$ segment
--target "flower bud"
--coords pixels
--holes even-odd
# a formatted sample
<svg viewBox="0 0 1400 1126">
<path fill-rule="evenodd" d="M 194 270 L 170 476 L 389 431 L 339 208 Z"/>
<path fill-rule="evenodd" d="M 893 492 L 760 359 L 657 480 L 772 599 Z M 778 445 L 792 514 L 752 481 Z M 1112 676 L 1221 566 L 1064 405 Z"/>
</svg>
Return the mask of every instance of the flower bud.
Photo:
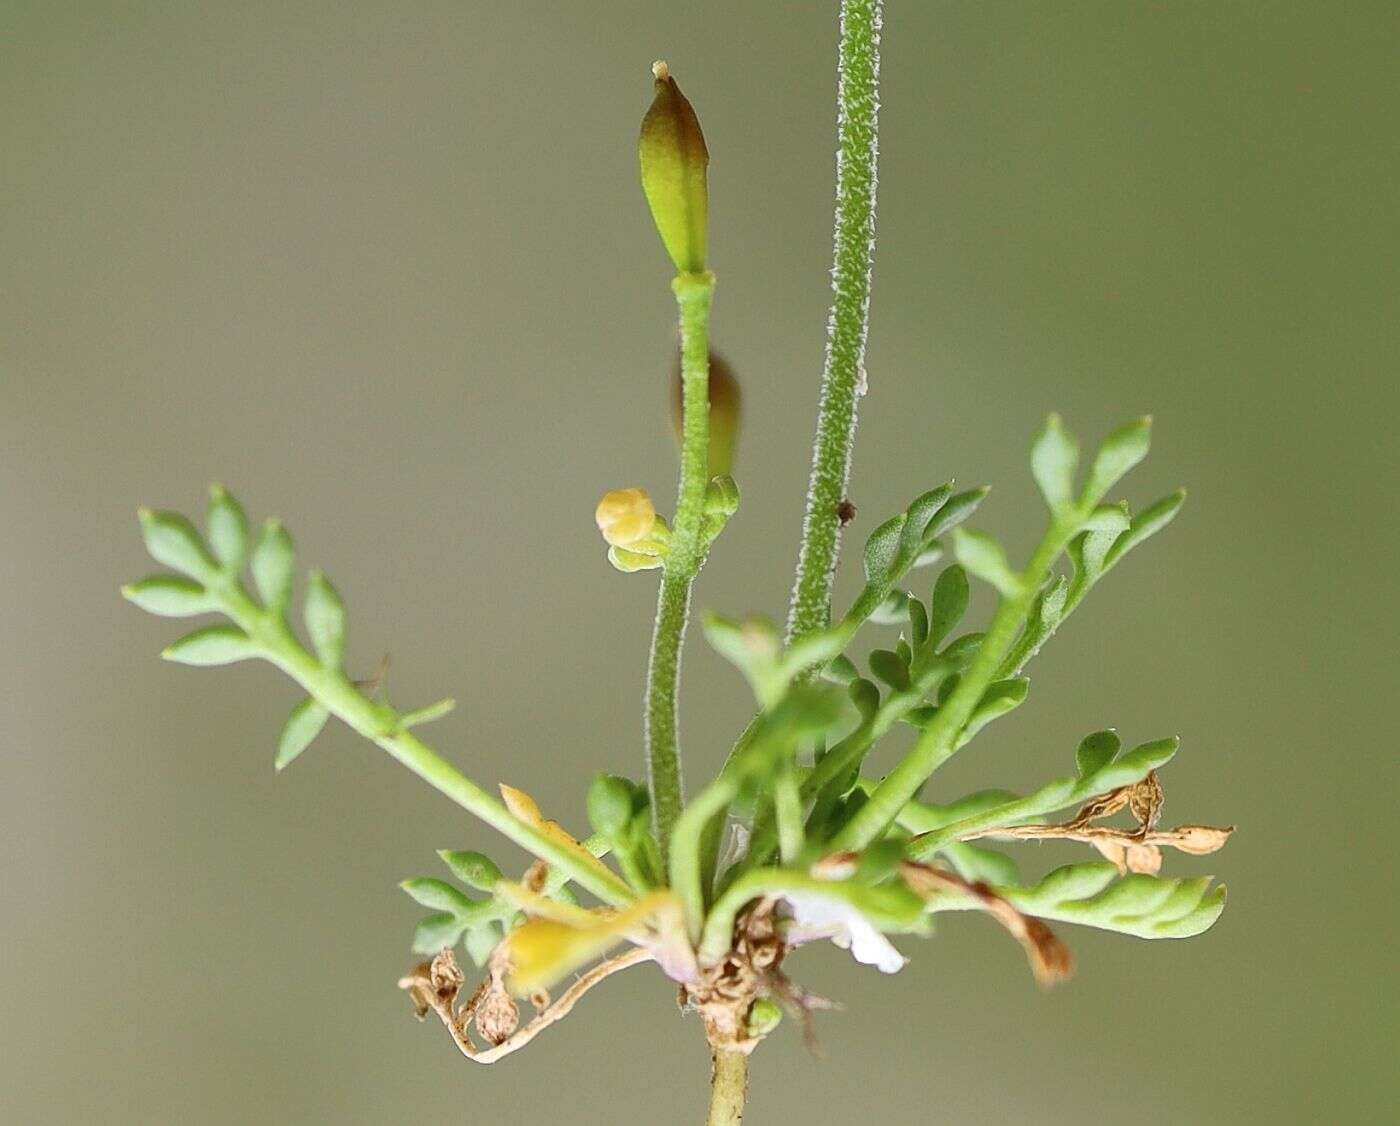
<svg viewBox="0 0 1400 1126">
<path fill-rule="evenodd" d="M 715 477 L 708 483 L 705 496 L 705 514 L 710 517 L 726 520 L 736 512 L 739 505 L 739 490 L 732 477 L 725 475 Z"/>
<path fill-rule="evenodd" d="M 708 383 L 710 444 L 708 471 L 711 477 L 727 475 L 731 472 L 740 418 L 741 394 L 738 382 L 731 368 L 722 356 L 711 350 L 709 358 L 709 379 Z M 683 422 L 683 386 L 679 345 L 675 354 L 672 385 L 672 423 L 677 442 L 681 442 Z"/>
<path fill-rule="evenodd" d="M 650 536 L 657 521 L 656 511 L 647 491 L 636 487 L 610 491 L 603 496 L 595 510 L 595 520 L 605 540 L 614 547 L 626 548 L 645 540 Z"/>
<path fill-rule="evenodd" d="M 769 998 L 758 998 L 752 1003 L 747 1020 L 747 1036 L 756 1039 L 766 1036 L 778 1026 L 782 1018 L 782 1010 Z"/>
<path fill-rule="evenodd" d="M 652 66 L 655 79 L 655 98 L 643 121 L 638 144 L 642 184 L 658 232 L 679 273 L 701 273 L 705 270 L 707 233 L 707 168 L 709 157 L 701 129 L 693 109 L 673 79 L 665 62 L 659 61 Z"/>
<path fill-rule="evenodd" d="M 590 823 L 594 830 L 612 841 L 619 837 L 631 819 L 634 806 L 634 788 L 632 783 L 620 777 L 600 773 L 595 778 L 589 789 L 587 797 L 587 810 Z"/>
</svg>

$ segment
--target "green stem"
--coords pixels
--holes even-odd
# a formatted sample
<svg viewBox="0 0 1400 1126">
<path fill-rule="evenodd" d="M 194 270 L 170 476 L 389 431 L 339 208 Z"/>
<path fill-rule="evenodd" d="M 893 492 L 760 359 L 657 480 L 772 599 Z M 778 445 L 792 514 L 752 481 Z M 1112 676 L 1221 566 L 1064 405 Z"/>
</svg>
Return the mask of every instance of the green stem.
<svg viewBox="0 0 1400 1126">
<path fill-rule="evenodd" d="M 653 824 L 664 861 L 668 853 L 671 833 L 684 801 L 676 717 L 681 653 L 689 610 L 691 587 L 705 556 L 704 505 L 708 474 L 709 430 L 708 382 L 709 378 L 708 324 L 715 280 L 713 274 L 681 274 L 672 282 L 679 310 L 682 358 L 683 416 L 680 483 L 668 554 L 663 571 L 648 668 L 645 717 L 646 755 Z"/>
<path fill-rule="evenodd" d="M 863 383 L 874 244 L 877 167 L 879 54 L 882 0 L 842 0 L 839 51 L 837 181 L 832 284 L 834 296 L 830 315 L 817 429 L 795 583 L 790 602 L 787 631 L 789 642 L 827 624 L 840 536 L 839 507 L 846 496 L 856 421 L 856 404 Z"/>
<path fill-rule="evenodd" d="M 635 894 L 619 878 L 588 862 L 555 839 L 514 816 L 503 803 L 468 779 L 402 724 L 401 718 L 390 707 L 370 701 L 342 673 L 324 668 L 297 641 L 285 624 L 275 615 L 256 606 L 233 582 L 217 592 L 229 617 L 261 647 L 267 659 L 302 686 L 308 694 L 362 736 L 371 741 L 450 799 L 607 903 L 622 907 L 636 900 Z"/>
<path fill-rule="evenodd" d="M 711 1091 L 707 1126 L 738 1126 L 742 1121 L 747 1089 L 748 1057 L 745 1053 L 713 1047 Z"/>
<path fill-rule="evenodd" d="M 832 277 L 833 300 L 829 320 L 817 427 L 799 554 L 787 623 L 787 644 L 827 624 L 840 535 L 839 505 L 845 499 L 856 420 L 856 403 L 862 389 L 873 259 L 877 186 L 879 59 L 882 0 L 841 0 L 837 104 L 838 115 L 837 174 Z M 702 882 L 707 888 L 713 880 L 724 824 L 718 816 L 706 827 L 701 852 Z M 754 729 L 751 723 L 731 751 L 726 768 L 744 748 Z"/>
<path fill-rule="evenodd" d="M 876 788 L 870 799 L 831 842 L 832 850 L 860 850 L 883 833 L 931 774 L 957 749 L 959 736 L 987 687 L 992 681 L 1019 634 L 1047 572 L 1084 519 L 1077 510 L 1055 518 L 1020 576 L 1016 591 L 1003 597 L 974 659 L 949 699 L 941 706 L 910 752 Z"/>
</svg>

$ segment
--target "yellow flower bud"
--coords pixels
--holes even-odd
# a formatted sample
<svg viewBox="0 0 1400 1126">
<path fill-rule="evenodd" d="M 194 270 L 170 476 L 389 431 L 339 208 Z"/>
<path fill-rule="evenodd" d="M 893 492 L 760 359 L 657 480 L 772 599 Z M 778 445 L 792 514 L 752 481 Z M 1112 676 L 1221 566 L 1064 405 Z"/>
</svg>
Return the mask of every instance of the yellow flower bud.
<svg viewBox="0 0 1400 1126">
<path fill-rule="evenodd" d="M 655 98 L 643 121 L 638 145 L 642 184 L 656 227 L 679 273 L 701 273 L 705 270 L 707 233 L 707 148 L 694 110 L 673 79 L 665 62 L 658 61 L 652 67 L 655 78 Z"/>
<path fill-rule="evenodd" d="M 595 512 L 596 523 L 605 540 L 615 547 L 626 548 L 647 539 L 657 522 L 656 510 L 646 490 L 636 487 L 610 491 L 600 501 Z"/>
</svg>

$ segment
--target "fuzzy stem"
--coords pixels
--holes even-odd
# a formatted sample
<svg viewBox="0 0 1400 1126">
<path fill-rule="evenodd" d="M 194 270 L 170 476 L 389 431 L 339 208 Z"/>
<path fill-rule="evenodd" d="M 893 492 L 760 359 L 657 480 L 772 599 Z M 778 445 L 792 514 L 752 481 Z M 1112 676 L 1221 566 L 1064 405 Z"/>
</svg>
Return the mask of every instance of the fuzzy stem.
<svg viewBox="0 0 1400 1126">
<path fill-rule="evenodd" d="M 707 1126 L 738 1126 L 742 1121 L 747 1090 L 748 1056 L 744 1053 L 715 1047 L 712 1051 L 712 1069 L 711 1092 Z"/>
<path fill-rule="evenodd" d="M 679 310 L 682 358 L 683 416 L 680 483 L 674 522 L 660 587 L 647 676 L 645 719 L 646 758 L 653 824 L 664 861 L 668 853 L 671 833 L 684 799 L 676 718 L 681 652 L 688 616 L 692 583 L 704 560 L 704 499 L 708 481 L 709 415 L 708 389 L 709 373 L 708 324 L 715 279 L 713 274 L 681 274 L 672 282 Z"/>
<path fill-rule="evenodd" d="M 874 246 L 877 168 L 879 52 L 882 0 L 843 0 L 841 7 L 838 94 L 837 192 L 832 278 L 833 300 L 829 320 L 818 422 L 796 576 L 789 609 L 787 632 L 788 643 L 827 623 L 835 567 L 840 544 L 839 507 L 846 496 L 856 421 L 856 404 L 863 383 Z"/>
<path fill-rule="evenodd" d="M 838 115 L 837 175 L 832 276 L 833 301 L 829 318 L 819 411 L 797 568 L 788 614 L 786 644 L 827 624 L 840 535 L 839 506 L 845 497 L 856 425 L 856 405 L 863 379 L 873 261 L 877 183 L 879 50 L 883 0 L 841 0 L 837 103 Z M 702 882 L 707 889 L 714 878 L 724 822 L 718 815 L 705 829 L 701 850 Z M 725 768 L 732 764 L 755 730 L 751 723 L 731 750 Z"/>
</svg>

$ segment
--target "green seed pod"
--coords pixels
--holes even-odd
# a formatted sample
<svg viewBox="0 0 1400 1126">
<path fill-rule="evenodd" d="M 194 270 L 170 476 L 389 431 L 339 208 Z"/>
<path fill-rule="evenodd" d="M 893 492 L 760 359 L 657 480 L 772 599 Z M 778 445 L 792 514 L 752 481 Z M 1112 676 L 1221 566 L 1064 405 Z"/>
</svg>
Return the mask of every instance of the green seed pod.
<svg viewBox="0 0 1400 1126">
<path fill-rule="evenodd" d="M 709 156 L 695 111 L 672 78 L 666 63 L 658 61 L 652 67 L 655 78 L 655 98 L 643 121 L 638 144 L 642 184 L 658 232 L 679 273 L 699 274 L 706 270 L 707 214 L 707 168 Z"/>
<path fill-rule="evenodd" d="M 742 400 L 739 384 L 730 366 L 723 357 L 711 350 L 709 358 L 709 379 L 708 383 L 710 442 L 708 471 L 711 478 L 731 474 L 739 426 Z M 683 419 L 683 387 L 679 344 L 674 357 L 671 402 L 673 431 L 679 444 L 681 440 Z"/>
</svg>

